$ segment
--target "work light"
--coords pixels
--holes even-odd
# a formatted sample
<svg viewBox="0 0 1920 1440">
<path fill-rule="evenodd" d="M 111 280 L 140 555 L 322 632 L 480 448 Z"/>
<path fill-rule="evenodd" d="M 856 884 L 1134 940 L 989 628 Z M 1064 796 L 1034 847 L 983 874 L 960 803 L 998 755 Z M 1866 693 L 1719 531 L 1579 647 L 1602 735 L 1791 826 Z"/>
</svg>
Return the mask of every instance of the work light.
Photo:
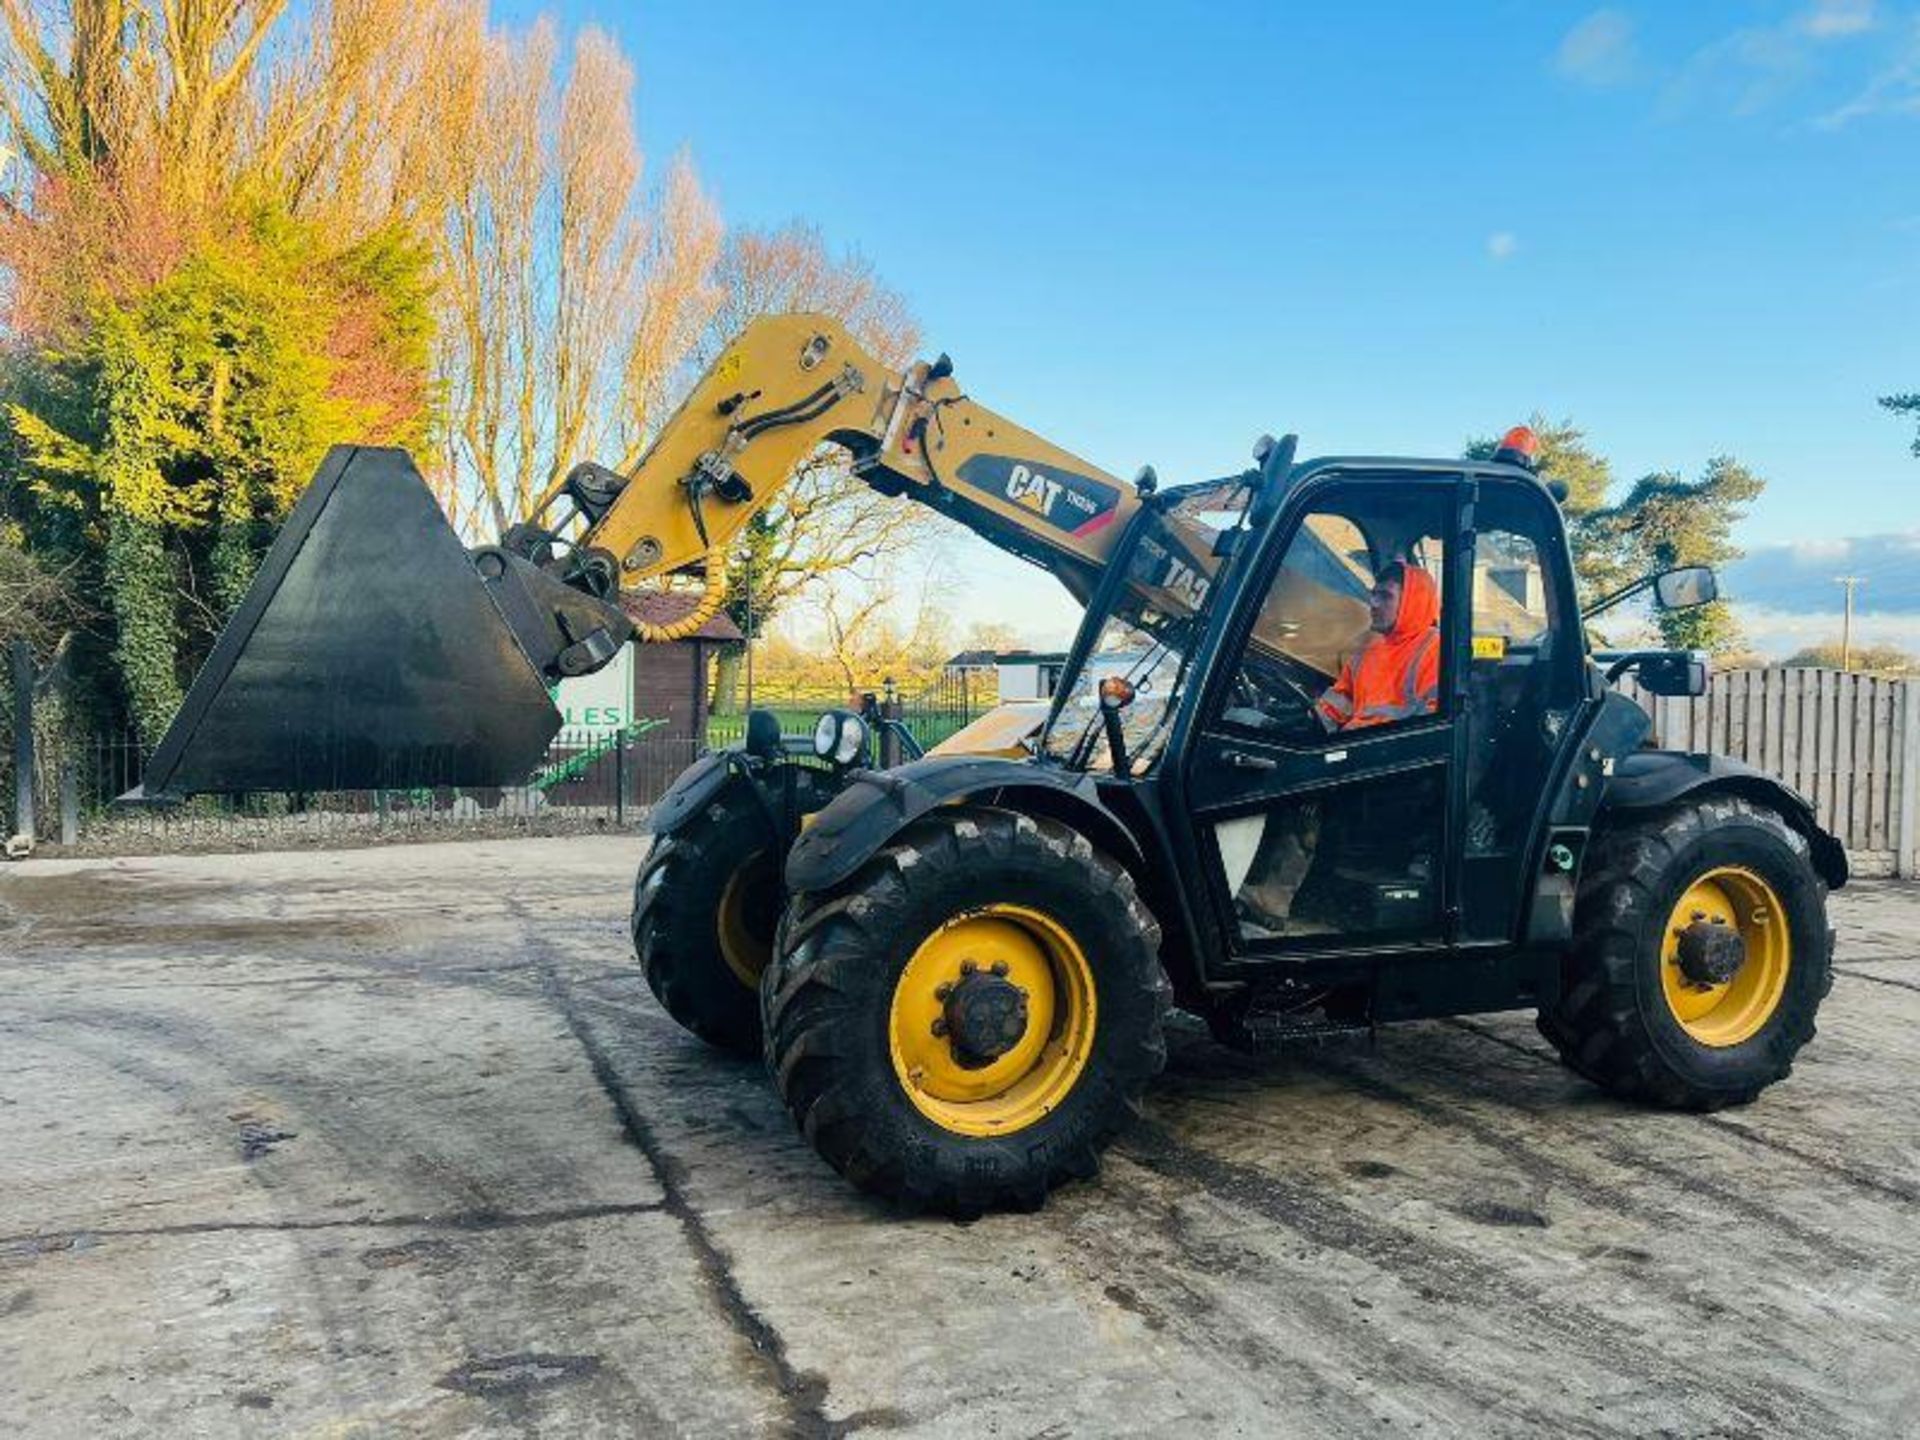
<svg viewBox="0 0 1920 1440">
<path fill-rule="evenodd" d="M 867 735 L 867 725 L 859 715 L 846 710 L 833 710 L 822 714 L 816 725 L 813 737 L 813 748 L 817 756 L 840 766 L 852 764 L 864 751 Z"/>
</svg>

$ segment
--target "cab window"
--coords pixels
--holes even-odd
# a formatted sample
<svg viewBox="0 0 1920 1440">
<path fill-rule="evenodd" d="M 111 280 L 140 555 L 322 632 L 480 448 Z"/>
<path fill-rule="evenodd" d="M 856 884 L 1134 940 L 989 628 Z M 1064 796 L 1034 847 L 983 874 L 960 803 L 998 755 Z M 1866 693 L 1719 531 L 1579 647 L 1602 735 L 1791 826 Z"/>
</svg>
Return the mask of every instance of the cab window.
<svg viewBox="0 0 1920 1440">
<path fill-rule="evenodd" d="M 1431 718 L 1445 707 L 1439 677 L 1444 648 L 1441 629 L 1446 537 L 1452 512 L 1451 487 L 1415 490 L 1355 482 L 1330 489 L 1300 521 L 1273 576 L 1241 655 L 1220 719 L 1222 727 L 1291 744 L 1330 743 L 1343 734 Z"/>
</svg>

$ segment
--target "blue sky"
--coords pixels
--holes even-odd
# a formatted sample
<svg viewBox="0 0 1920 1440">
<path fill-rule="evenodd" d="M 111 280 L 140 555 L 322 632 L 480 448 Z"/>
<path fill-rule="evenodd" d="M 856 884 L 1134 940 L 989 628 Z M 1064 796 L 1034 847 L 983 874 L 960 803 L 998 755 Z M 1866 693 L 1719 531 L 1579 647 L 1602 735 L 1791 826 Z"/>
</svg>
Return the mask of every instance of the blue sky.
<svg viewBox="0 0 1920 1440">
<path fill-rule="evenodd" d="M 1445 452 L 1539 410 L 1580 421 L 1625 477 L 1737 454 L 1772 482 L 1741 537 L 1756 548 L 1836 540 L 1920 529 L 1920 463 L 1907 452 L 1912 432 L 1873 404 L 1879 393 L 1920 387 L 1920 4 L 1862 0 L 1661 4 L 1126 5 L 653 3 L 628 6 L 565 0 L 563 24 L 599 23 L 618 34 L 639 68 L 641 137 L 655 157 L 686 145 L 731 222 L 773 224 L 803 216 L 866 257 L 915 304 L 931 350 L 947 349 L 974 395 L 1123 475 L 1150 460 L 1169 481 L 1238 469 L 1260 430 L 1297 429 L 1307 452 Z M 957 539 L 948 563 L 963 573 L 962 615 L 1032 621 L 1037 638 L 1054 638 L 1068 616 L 1045 579 Z M 1892 566 L 1862 604 L 1920 611 L 1919 566 Z M 1750 598 L 1762 602 L 1770 566 L 1747 566 Z"/>
</svg>

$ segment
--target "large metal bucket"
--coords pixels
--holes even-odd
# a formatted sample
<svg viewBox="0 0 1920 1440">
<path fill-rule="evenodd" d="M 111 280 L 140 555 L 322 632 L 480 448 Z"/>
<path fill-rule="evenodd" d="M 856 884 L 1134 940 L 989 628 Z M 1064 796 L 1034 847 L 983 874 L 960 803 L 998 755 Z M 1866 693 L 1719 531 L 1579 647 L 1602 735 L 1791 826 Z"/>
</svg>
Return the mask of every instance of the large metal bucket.
<svg viewBox="0 0 1920 1440">
<path fill-rule="evenodd" d="M 342 446 L 331 451 L 287 520 L 246 597 L 227 624 L 130 800 L 237 791 L 305 791 L 512 784 L 537 765 L 562 721 L 542 677 L 408 456 L 401 450 Z"/>
</svg>

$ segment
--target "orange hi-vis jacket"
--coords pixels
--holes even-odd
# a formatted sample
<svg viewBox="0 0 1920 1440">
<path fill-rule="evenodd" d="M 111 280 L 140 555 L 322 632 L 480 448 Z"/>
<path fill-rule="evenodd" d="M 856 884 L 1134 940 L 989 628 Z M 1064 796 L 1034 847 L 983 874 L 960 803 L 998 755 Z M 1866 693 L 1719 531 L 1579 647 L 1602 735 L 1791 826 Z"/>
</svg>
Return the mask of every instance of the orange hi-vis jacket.
<svg viewBox="0 0 1920 1440">
<path fill-rule="evenodd" d="M 1440 649 L 1438 628 L 1439 602 L 1437 587 L 1428 571 L 1410 563 L 1403 566 L 1403 590 L 1399 613 L 1390 632 L 1372 635 L 1357 655 L 1346 660 L 1334 685 L 1321 695 L 1315 708 L 1330 730 L 1356 729 L 1437 711 Z"/>
</svg>

